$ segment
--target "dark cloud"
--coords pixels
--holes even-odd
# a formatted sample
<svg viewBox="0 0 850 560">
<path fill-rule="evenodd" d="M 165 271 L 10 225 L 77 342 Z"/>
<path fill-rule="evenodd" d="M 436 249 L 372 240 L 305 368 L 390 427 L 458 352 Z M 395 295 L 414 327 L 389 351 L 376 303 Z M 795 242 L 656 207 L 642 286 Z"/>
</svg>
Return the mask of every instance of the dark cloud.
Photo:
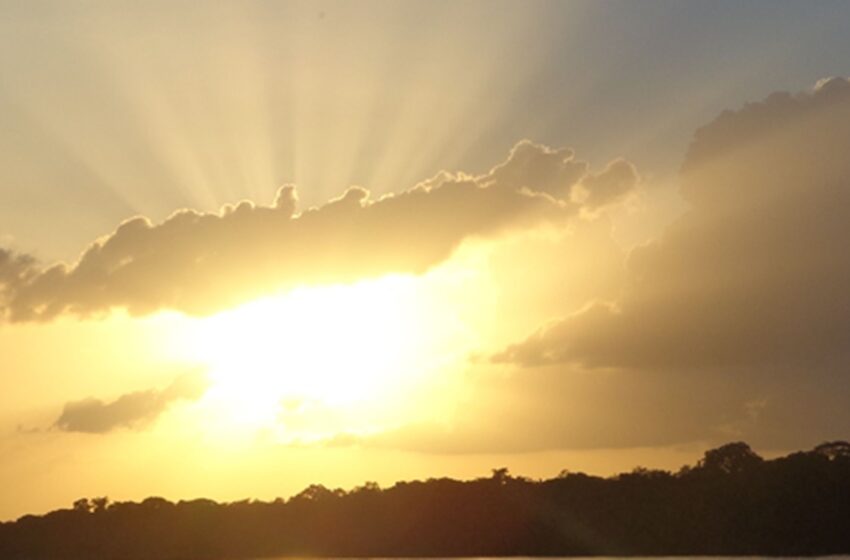
<svg viewBox="0 0 850 560">
<path fill-rule="evenodd" d="M 586 175 L 591 183 L 601 181 L 598 176 L 587 176 L 587 164 L 575 160 L 570 150 L 555 150 L 525 141 L 516 146 L 507 160 L 485 175 L 474 177 L 444 173 L 407 191 L 371 200 L 367 190 L 354 187 L 325 205 L 298 213 L 295 187 L 282 187 L 273 207 L 258 207 L 246 201 L 215 215 L 182 210 L 158 226 L 141 217 L 126 221 L 112 234 L 94 243 L 74 266 L 58 265 L 39 270 L 29 261 L 24 268 L 0 277 L 3 288 L 1 307 L 11 321 L 47 320 L 65 312 L 83 316 L 121 307 L 136 315 L 167 308 L 199 315 L 215 311 L 275 290 L 302 284 L 342 282 L 389 273 L 420 273 L 447 258 L 462 241 L 473 237 L 494 235 L 511 228 L 531 227 L 545 223 L 561 224 L 577 214 L 582 207 L 569 196 Z M 603 188 L 591 196 L 594 208 L 617 199 L 623 188 Z"/>
<path fill-rule="evenodd" d="M 846 250 L 850 232 L 850 158 L 845 157 L 850 141 L 850 81 L 835 78 L 801 95 L 776 94 L 736 112 L 727 112 L 698 132 L 683 167 L 682 190 L 693 207 L 656 241 L 635 250 L 629 260 L 630 277 L 624 295 L 613 304 L 599 303 L 540 330 L 523 342 L 507 349 L 498 359 L 533 365 L 541 363 L 574 363 L 594 367 L 663 368 L 685 370 L 720 367 L 796 365 L 812 367 L 834 362 L 848 363 L 850 323 L 850 259 Z"/>
<path fill-rule="evenodd" d="M 93 398 L 70 402 L 65 405 L 62 413 L 55 423 L 55 427 L 63 431 L 93 433 L 104 433 L 120 427 L 132 427 L 152 421 L 177 400 L 195 400 L 201 396 L 206 388 L 206 380 L 198 374 L 192 373 L 182 375 L 166 388 L 161 390 L 154 389 L 126 394 L 111 402 L 106 402 Z"/>
<path fill-rule="evenodd" d="M 682 441 L 716 441 L 745 438 L 761 446 L 788 449 L 842 437 L 850 419 L 850 254 L 847 250 L 850 226 L 850 81 L 833 78 L 802 94 L 776 94 L 736 111 L 727 111 L 697 133 L 682 169 L 682 191 L 691 208 L 658 239 L 631 252 L 623 294 L 614 300 L 589 303 L 584 309 L 544 325 L 526 339 L 493 356 L 500 367 L 520 366 L 511 377 L 513 395 L 534 394 L 539 413 L 530 408 L 510 423 L 540 427 L 530 439 L 539 439 L 537 445 L 575 446 L 652 445 Z"/>
</svg>

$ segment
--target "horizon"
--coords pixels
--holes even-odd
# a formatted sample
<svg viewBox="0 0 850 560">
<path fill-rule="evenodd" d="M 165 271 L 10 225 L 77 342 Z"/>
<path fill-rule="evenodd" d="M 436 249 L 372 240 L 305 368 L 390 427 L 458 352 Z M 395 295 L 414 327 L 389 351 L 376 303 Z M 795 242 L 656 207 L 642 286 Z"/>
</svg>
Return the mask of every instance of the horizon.
<svg viewBox="0 0 850 560">
<path fill-rule="evenodd" d="M 286 500 L 217 502 L 205 498 L 175 502 L 152 496 L 137 503 L 110 501 L 108 497 L 80 498 L 69 507 L 40 517 L 28 515 L 12 523 L 0 523 L 0 554 L 5 558 L 200 558 L 344 558 L 651 557 L 834 557 L 847 553 L 850 483 L 850 443 L 838 440 L 772 460 L 764 460 L 744 442 L 734 442 L 706 451 L 698 463 L 674 473 L 638 468 L 608 479 L 564 471 L 551 479 L 535 480 L 511 475 L 507 468 L 493 468 L 490 475 L 465 482 L 447 478 L 402 482 L 385 489 L 370 481 L 349 491 L 312 485 Z"/>
<path fill-rule="evenodd" d="M 119 501 L 196 496 L 225 501 L 292 495 L 315 483 L 332 488 L 444 477 L 467 480 L 498 467 L 539 480 L 569 469 L 606 477 L 640 467 L 673 471 L 726 441 L 746 441 L 766 459 L 850 437 L 850 257 L 845 246 L 850 233 L 850 68 L 841 55 L 850 51 L 850 3 L 837 1 L 672 2 L 661 0 L 408 1 L 176 2 L 44 2 L 0 2 L 0 323 L 0 521 L 55 510 L 87 495 Z"/>
<path fill-rule="evenodd" d="M 503 476 L 510 479 L 533 483 L 545 482 L 571 476 L 598 478 L 605 480 L 618 480 L 625 476 L 648 473 L 661 473 L 678 476 L 700 466 L 704 462 L 706 453 L 713 450 L 704 450 L 699 459 L 675 468 L 648 468 L 642 465 L 635 465 L 631 469 L 603 474 L 580 471 L 563 468 L 555 474 L 533 477 L 511 471 L 508 467 L 493 467 L 477 476 L 458 477 L 444 476 L 432 476 L 421 478 L 401 479 L 383 483 L 372 480 L 365 480 L 348 487 L 328 487 L 320 483 L 313 483 L 301 489 L 286 495 L 271 496 L 264 499 L 251 496 L 244 496 L 238 499 L 217 502 L 205 496 L 175 496 L 170 498 L 157 495 L 152 495 L 123 501 L 113 500 L 108 496 L 80 496 L 71 503 L 65 504 L 53 510 L 41 512 L 28 512 L 16 518 L 8 519 L 0 519 L 0 523 L 10 523 L 18 521 L 22 518 L 49 514 L 55 511 L 74 509 L 81 500 L 93 504 L 95 500 L 104 500 L 104 504 L 141 503 L 150 499 L 164 500 L 170 503 L 178 504 L 209 500 L 222 505 L 245 503 L 286 503 L 315 488 L 320 488 L 336 493 L 351 494 L 366 488 L 373 488 L 383 491 L 414 483 L 427 483 L 435 481 L 449 481 L 467 483 L 492 479 L 498 476 Z M 809 449 L 793 451 L 787 455 L 776 454 L 764 455 L 752 450 L 757 456 L 765 461 L 771 461 L 802 453 L 812 453 L 822 445 L 847 442 L 823 442 Z M 741 443 L 748 446 L 745 442 L 729 442 L 718 447 L 717 449 Z"/>
<path fill-rule="evenodd" d="M 802 454 L 818 454 L 821 447 L 832 445 L 850 446 L 849 442 L 837 441 L 835 442 L 824 442 L 810 449 L 793 451 L 787 455 L 764 456 L 751 449 L 745 442 L 729 442 L 714 449 L 705 450 L 700 459 L 690 464 L 681 465 L 678 469 L 666 469 L 646 468 L 639 464 L 628 470 L 602 475 L 571 470 L 566 468 L 553 475 L 546 477 L 529 477 L 519 473 L 512 473 L 508 467 L 495 467 L 480 476 L 465 478 L 454 478 L 446 476 L 398 480 L 386 485 L 370 480 L 365 480 L 358 484 L 349 488 L 327 487 L 321 484 L 312 484 L 287 496 L 280 495 L 265 500 L 248 497 L 236 500 L 218 503 L 217 505 L 287 503 L 317 490 L 326 490 L 334 494 L 343 496 L 365 490 L 385 491 L 412 484 L 448 481 L 463 483 L 469 483 L 495 479 L 510 480 L 531 483 L 539 483 L 572 477 L 586 477 L 614 481 L 630 476 L 645 477 L 661 474 L 677 477 L 683 477 L 695 470 L 705 467 L 706 459 L 710 453 L 741 445 L 752 451 L 757 459 L 768 462 L 785 459 Z M 82 496 L 67 506 L 53 511 L 72 510 L 79 509 L 79 504 L 84 502 L 94 509 L 96 501 L 101 501 L 104 507 L 128 502 L 113 501 L 107 496 Z M 132 503 L 142 503 L 148 500 L 162 500 L 177 505 L 199 501 L 215 501 L 203 496 L 171 498 L 153 495 Z M 0 520 L 0 524 L 21 521 L 19 519 Z M 36 516 L 40 514 L 31 512 L 21 517 Z M 725 474 L 735 474 L 734 470 Z M 47 514 L 54 512 L 43 512 Z"/>
</svg>

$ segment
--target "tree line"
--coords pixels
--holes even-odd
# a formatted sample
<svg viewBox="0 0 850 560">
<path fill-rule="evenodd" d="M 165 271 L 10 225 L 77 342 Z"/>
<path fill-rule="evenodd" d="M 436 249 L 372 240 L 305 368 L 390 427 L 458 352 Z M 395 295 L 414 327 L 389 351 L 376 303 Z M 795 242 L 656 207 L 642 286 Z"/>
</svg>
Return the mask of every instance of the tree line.
<svg viewBox="0 0 850 560">
<path fill-rule="evenodd" d="M 641 468 L 608 478 L 564 471 L 553 479 L 535 480 L 511 475 L 507 469 L 494 469 L 489 476 L 466 482 L 445 478 L 397 483 L 386 490 L 371 482 L 349 491 L 314 485 L 287 500 L 218 503 L 207 499 L 173 502 L 155 496 L 136 502 L 110 502 L 107 498 L 79 499 L 69 508 L 0 524 L 0 559 L 239 559 L 286 556 L 381 557 L 640 555 L 819 555 L 850 553 L 850 443 L 839 441 L 766 461 L 741 441 L 707 451 L 698 463 L 674 472 Z"/>
</svg>

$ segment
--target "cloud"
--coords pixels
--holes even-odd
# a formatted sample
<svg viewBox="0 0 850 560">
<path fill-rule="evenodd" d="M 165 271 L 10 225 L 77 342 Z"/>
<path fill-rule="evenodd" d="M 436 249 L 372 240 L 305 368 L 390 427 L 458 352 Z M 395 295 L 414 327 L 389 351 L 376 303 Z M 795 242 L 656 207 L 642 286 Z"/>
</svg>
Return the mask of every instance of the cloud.
<svg viewBox="0 0 850 560">
<path fill-rule="evenodd" d="M 294 186 L 280 188 L 275 204 L 267 208 L 243 202 L 212 215 L 184 209 L 157 226 L 141 216 L 122 223 L 114 233 L 92 244 L 74 266 L 59 264 L 41 269 L 28 256 L 5 253 L 7 263 L 0 262 L 0 309 L 10 321 L 48 320 L 65 312 L 85 316 L 121 307 L 136 315 L 169 308 L 193 314 L 207 314 L 279 289 L 305 284 L 343 282 L 390 273 L 420 273 L 448 258 L 461 242 L 470 238 L 496 235 L 508 229 L 563 223 L 578 215 L 582 206 L 571 199 L 571 194 L 584 179 L 590 186 L 592 208 L 616 201 L 626 187 L 625 183 L 603 178 L 630 164 L 615 162 L 598 176 L 588 175 L 586 163 L 576 161 L 571 150 L 555 150 L 523 140 L 503 163 L 481 176 L 444 173 L 409 190 L 372 200 L 367 190 L 355 186 L 323 206 L 297 213 L 297 194 Z"/>
<path fill-rule="evenodd" d="M 573 151 L 566 148 L 554 149 L 524 140 L 514 146 L 507 160 L 493 168 L 482 180 L 498 187 L 511 189 L 524 188 L 534 192 L 544 193 L 558 199 L 568 198 L 572 189 L 588 172 L 588 163 L 575 159 Z"/>
<path fill-rule="evenodd" d="M 35 273 L 35 269 L 36 263 L 35 259 L 28 255 L 20 254 L 0 248 L 0 302 L 4 301 L 10 292 L 13 294 L 20 286 L 28 281 Z"/>
<path fill-rule="evenodd" d="M 353 445 L 448 455 L 522 453 L 569 449 L 601 449 L 672 446 L 696 442 L 721 443 L 755 424 L 753 413 L 757 385 L 753 379 L 740 383 L 734 374 L 719 372 L 715 375 L 698 377 L 670 376 L 664 372 L 599 370 L 592 373 L 560 364 L 513 370 L 509 376 L 502 372 L 479 376 L 473 392 L 475 396 L 458 406 L 455 417 L 401 426 L 388 432 L 360 436 L 348 435 L 328 441 L 328 445 Z M 735 392 L 729 393 L 730 384 L 735 384 Z"/>
<path fill-rule="evenodd" d="M 153 420 L 175 402 L 181 400 L 195 400 L 201 396 L 206 389 L 207 384 L 204 378 L 197 374 L 185 374 L 178 377 L 166 388 L 161 390 L 153 389 L 125 394 L 111 402 L 104 402 L 98 399 L 90 398 L 67 403 L 54 426 L 63 431 L 91 433 L 105 433 L 120 427 L 134 427 Z"/>
<path fill-rule="evenodd" d="M 608 164 L 604 170 L 597 174 L 588 174 L 582 180 L 574 198 L 578 199 L 587 210 L 594 211 L 620 199 L 633 192 L 639 178 L 637 171 L 633 164 L 623 159 L 617 159 Z"/>
<path fill-rule="evenodd" d="M 634 250 L 629 259 L 629 281 L 622 297 L 613 303 L 599 302 L 542 329 L 497 356 L 497 360 L 532 365 L 543 363 L 570 363 L 593 367 L 667 368 L 681 371 L 715 367 L 810 366 L 836 362 L 848 364 L 850 321 L 850 259 L 847 255 L 847 241 L 850 237 L 850 160 L 845 155 L 850 142 L 850 81 L 834 78 L 800 95 L 776 94 L 735 112 L 728 111 L 697 132 L 682 169 L 682 191 L 692 208 L 656 241 Z"/>
<path fill-rule="evenodd" d="M 681 192 L 691 207 L 657 239 L 630 252 L 624 286 L 618 298 L 589 302 L 584 308 L 542 325 L 527 337 L 492 355 L 492 367 L 510 369 L 507 393 L 538 408 L 504 405 L 482 412 L 492 418 L 512 414 L 509 424 L 522 425 L 532 447 L 614 446 L 655 445 L 691 441 L 724 441 L 734 436 L 773 449 L 794 448 L 841 436 L 841 430 L 850 423 L 850 337 L 850 258 L 846 249 L 850 233 L 850 102 L 850 81 L 840 78 L 820 82 L 816 88 L 799 94 L 777 93 L 735 111 L 727 111 L 696 133 L 681 170 Z M 477 441 L 499 442 L 495 437 L 486 438 L 470 412 L 465 427 L 448 439 L 472 446 Z"/>
</svg>

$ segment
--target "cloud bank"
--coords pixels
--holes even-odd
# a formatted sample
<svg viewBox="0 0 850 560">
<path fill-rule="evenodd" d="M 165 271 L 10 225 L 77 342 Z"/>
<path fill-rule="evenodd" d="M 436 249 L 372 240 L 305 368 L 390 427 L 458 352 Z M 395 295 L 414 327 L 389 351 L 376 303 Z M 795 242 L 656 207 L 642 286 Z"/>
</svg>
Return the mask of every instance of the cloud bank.
<svg viewBox="0 0 850 560">
<path fill-rule="evenodd" d="M 592 367 L 624 367 L 688 369 L 847 361 L 850 324 L 850 261 L 847 257 L 847 241 L 850 237 L 850 159 L 845 156 L 850 140 L 850 82 L 841 78 L 822 82 L 815 90 L 798 95 L 776 94 L 735 112 L 727 112 L 697 133 L 682 170 L 682 192 L 693 207 L 658 240 L 633 251 L 629 260 L 630 279 L 623 297 L 614 302 L 598 302 L 567 318 L 542 328 L 526 340 L 509 348 L 497 358 L 522 364 L 574 363 Z"/>
<path fill-rule="evenodd" d="M 403 426 L 389 433 L 333 439 L 331 445 L 358 445 L 446 454 L 532 452 L 544 450 L 654 447 L 744 439 L 764 449 L 793 449 L 845 437 L 850 420 L 850 263 L 846 248 L 850 233 L 850 161 L 845 154 L 850 142 L 850 81 L 832 78 L 801 94 L 778 93 L 734 111 L 726 111 L 696 133 L 681 171 L 681 193 L 691 207 L 655 240 L 630 252 L 620 295 L 596 301 L 541 326 L 528 337 L 502 349 L 469 377 L 475 388 L 451 420 Z M 558 294 L 546 292 L 551 302 Z"/>
<path fill-rule="evenodd" d="M 618 159 L 596 175 L 568 149 L 555 150 L 525 140 L 514 147 L 507 160 L 482 176 L 444 173 L 409 190 L 372 200 L 367 190 L 355 186 L 323 206 L 298 213 L 295 186 L 282 187 L 273 206 L 265 207 L 243 202 L 214 215 L 182 210 L 157 226 L 142 216 L 126 221 L 110 235 L 92 244 L 74 266 L 59 264 L 41 269 L 30 256 L 0 251 L 0 311 L 8 321 L 45 321 L 65 313 L 86 316 L 122 307 L 132 314 L 145 314 L 168 308 L 192 314 L 208 314 L 280 289 L 305 284 L 343 282 L 390 273 L 420 273 L 448 258 L 459 244 L 470 238 L 496 235 L 508 229 L 563 223 L 577 216 L 584 207 L 593 210 L 621 199 L 637 184 L 637 175 L 632 165 Z"/>
<path fill-rule="evenodd" d="M 579 311 L 552 322 L 493 356 L 493 362 L 519 367 L 510 389 L 517 398 L 536 393 L 538 406 L 545 411 L 545 391 L 559 395 L 549 414 L 530 412 L 523 418 L 527 426 L 537 422 L 550 445 L 640 445 L 744 437 L 764 446 L 787 448 L 842 436 L 850 417 L 846 395 L 850 393 L 850 259 L 847 252 L 850 218 L 850 81 L 834 77 L 801 94 L 777 93 L 735 111 L 727 111 L 697 132 L 681 170 L 681 191 L 691 208 L 656 240 L 631 252 L 623 295 L 613 300 L 592 302 Z"/>
</svg>

